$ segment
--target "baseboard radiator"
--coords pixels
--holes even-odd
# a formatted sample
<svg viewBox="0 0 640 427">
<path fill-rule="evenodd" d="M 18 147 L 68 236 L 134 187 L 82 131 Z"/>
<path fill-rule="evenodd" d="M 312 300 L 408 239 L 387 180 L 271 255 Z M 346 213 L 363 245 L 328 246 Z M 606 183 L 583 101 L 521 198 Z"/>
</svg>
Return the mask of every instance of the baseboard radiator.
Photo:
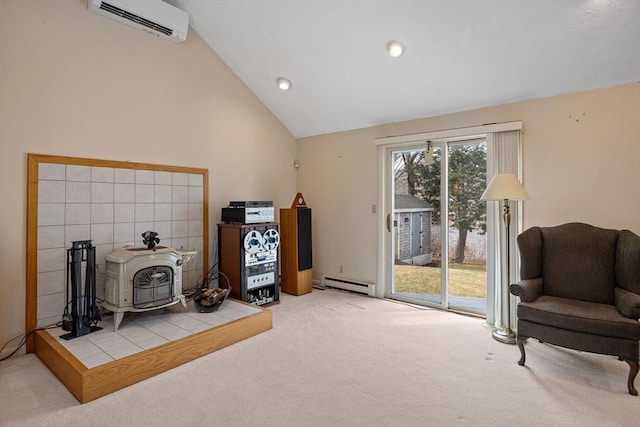
<svg viewBox="0 0 640 427">
<path fill-rule="evenodd" d="M 341 277 L 335 276 L 326 276 L 326 274 L 323 278 L 324 287 L 328 287 L 341 289 L 366 294 L 370 296 L 375 296 L 375 284 L 366 282 L 358 281 Z"/>
</svg>

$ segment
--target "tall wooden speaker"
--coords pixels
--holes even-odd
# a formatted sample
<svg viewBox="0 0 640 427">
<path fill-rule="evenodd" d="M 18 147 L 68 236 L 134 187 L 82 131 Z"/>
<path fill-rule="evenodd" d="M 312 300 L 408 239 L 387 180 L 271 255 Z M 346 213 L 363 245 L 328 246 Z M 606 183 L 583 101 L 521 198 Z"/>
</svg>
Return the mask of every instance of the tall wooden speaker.
<svg viewBox="0 0 640 427">
<path fill-rule="evenodd" d="M 280 238 L 281 260 L 281 291 L 293 295 L 300 295 L 312 292 L 312 234 L 311 209 L 307 206 L 302 194 L 298 193 L 290 209 L 280 209 Z"/>
</svg>

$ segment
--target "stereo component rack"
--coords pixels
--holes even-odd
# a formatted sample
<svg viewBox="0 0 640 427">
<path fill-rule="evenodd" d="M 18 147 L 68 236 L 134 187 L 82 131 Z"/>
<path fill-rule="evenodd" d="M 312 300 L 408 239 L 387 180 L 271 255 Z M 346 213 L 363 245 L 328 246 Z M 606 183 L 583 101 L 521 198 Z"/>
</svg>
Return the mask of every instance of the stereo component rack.
<svg viewBox="0 0 640 427">
<path fill-rule="evenodd" d="M 232 288 L 231 297 L 239 300 L 258 305 L 263 305 L 279 302 L 279 249 L 280 239 L 278 223 L 271 222 L 251 224 L 223 223 L 218 224 L 218 234 L 220 265 L 220 271 L 228 277 Z"/>
</svg>

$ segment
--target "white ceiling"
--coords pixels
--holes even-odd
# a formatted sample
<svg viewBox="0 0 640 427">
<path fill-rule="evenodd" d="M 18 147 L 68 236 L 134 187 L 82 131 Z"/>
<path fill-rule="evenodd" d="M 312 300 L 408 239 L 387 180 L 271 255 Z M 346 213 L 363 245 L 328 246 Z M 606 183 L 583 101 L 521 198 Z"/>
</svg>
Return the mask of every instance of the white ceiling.
<svg viewBox="0 0 640 427">
<path fill-rule="evenodd" d="M 311 0 L 167 0 L 172 4 L 188 12 L 191 25 L 248 87 L 281 121 L 297 138 L 461 111 L 488 106 L 640 81 L 640 0 Z M 393 59 L 386 54 L 386 43 L 394 38 L 407 45 L 403 57 Z M 285 93 L 278 89 L 274 81 L 281 75 L 292 81 L 292 89 Z"/>
</svg>

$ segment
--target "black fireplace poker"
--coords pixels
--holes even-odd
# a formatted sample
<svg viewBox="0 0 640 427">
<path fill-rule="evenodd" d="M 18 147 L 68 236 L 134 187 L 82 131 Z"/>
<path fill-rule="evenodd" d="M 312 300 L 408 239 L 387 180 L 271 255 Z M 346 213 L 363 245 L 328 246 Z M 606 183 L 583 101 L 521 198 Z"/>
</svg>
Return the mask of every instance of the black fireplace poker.
<svg viewBox="0 0 640 427">
<path fill-rule="evenodd" d="M 95 272 L 96 268 L 95 257 L 95 247 L 91 244 L 91 240 L 72 241 L 72 248 L 67 250 L 67 271 L 66 304 L 64 312 L 62 329 L 70 332 L 60 337 L 69 340 L 103 329 L 95 325 L 101 318 L 96 302 L 96 287 Z M 82 262 L 86 263 L 85 281 L 83 287 L 82 280 Z M 71 300 L 69 300 L 69 289 L 71 294 Z M 71 307 L 71 313 L 69 313 L 69 303 Z"/>
</svg>

